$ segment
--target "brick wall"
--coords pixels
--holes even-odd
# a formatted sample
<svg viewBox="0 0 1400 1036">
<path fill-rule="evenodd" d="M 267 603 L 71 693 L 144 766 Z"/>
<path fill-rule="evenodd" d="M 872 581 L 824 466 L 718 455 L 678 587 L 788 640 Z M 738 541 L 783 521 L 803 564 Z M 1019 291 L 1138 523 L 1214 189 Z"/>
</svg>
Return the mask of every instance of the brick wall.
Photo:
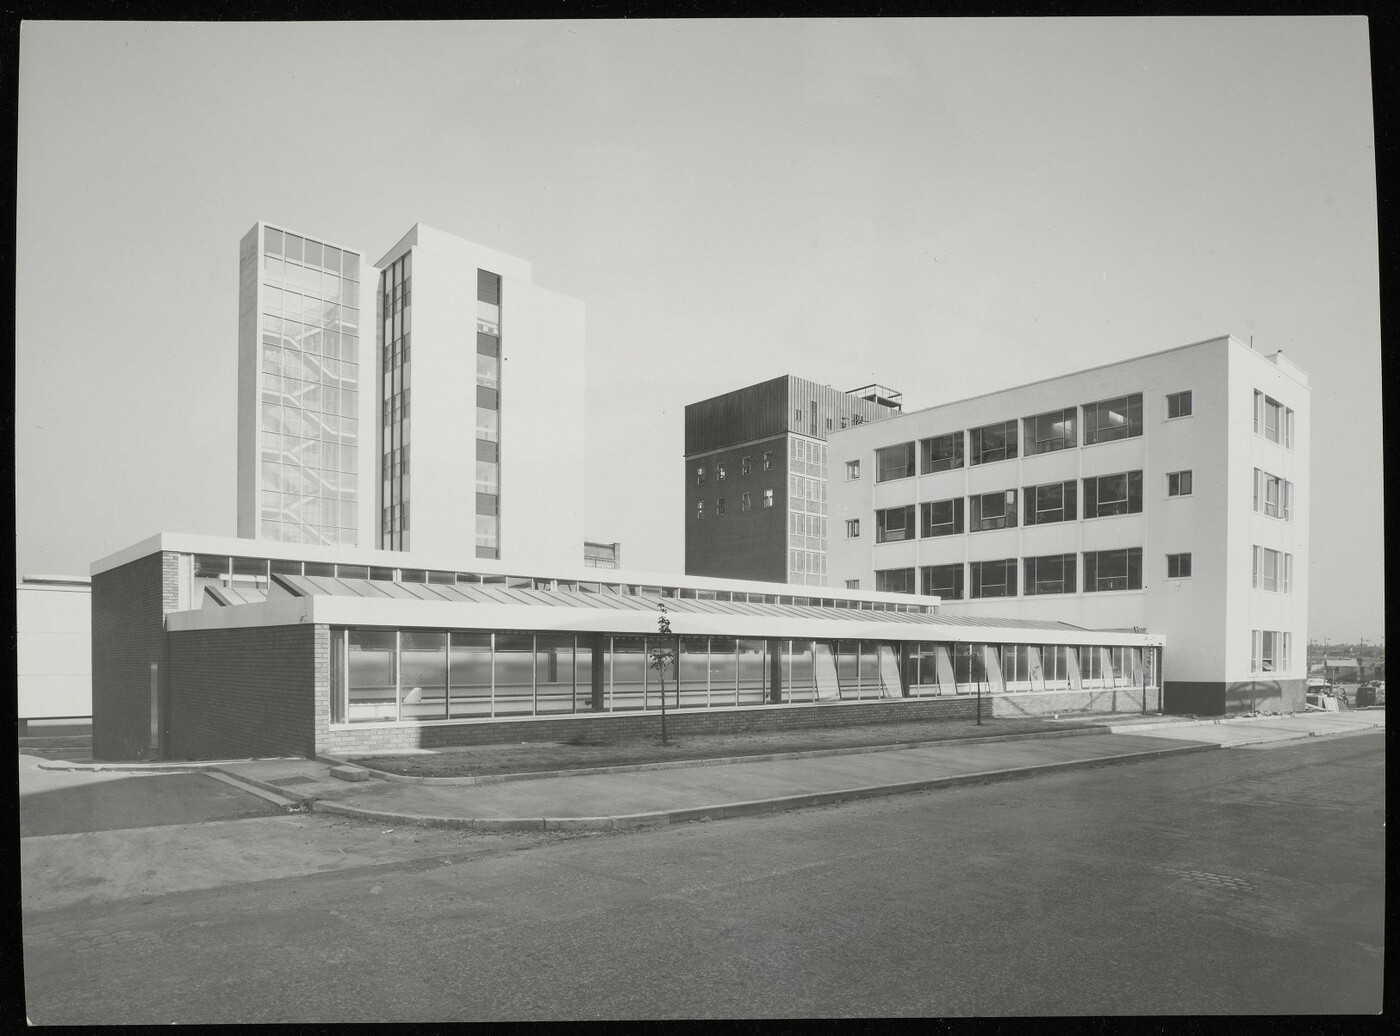
<svg viewBox="0 0 1400 1036">
<path fill-rule="evenodd" d="M 660 714 L 650 712 L 642 714 L 585 714 L 555 718 L 402 725 L 372 724 L 337 726 L 318 740 L 318 754 L 334 756 L 375 751 L 534 741 L 565 741 L 575 738 L 602 741 L 624 741 L 659 736 Z M 974 719 L 977 707 L 975 695 L 932 698 L 668 712 L 667 731 L 677 736 L 830 728 L 856 724 L 941 719 Z M 1141 708 L 1140 690 L 1128 688 L 1112 691 L 1089 691 L 1054 694 L 987 696 L 982 699 L 983 716 L 1045 715 L 1054 712 L 1107 711 L 1115 705 L 1119 711 L 1138 712 Z M 1155 710 L 1155 691 L 1149 697 L 1149 708 Z"/>
<path fill-rule="evenodd" d="M 92 577 L 92 627 L 93 759 L 113 761 L 137 759 L 151 742 L 151 666 L 156 664 L 162 699 L 167 698 L 164 614 L 177 608 L 178 556 L 172 552 L 156 553 Z"/>
<path fill-rule="evenodd" d="M 988 701 L 992 703 L 992 715 L 1001 718 L 1032 717 L 1078 713 L 1129 713 L 1140 714 L 1143 710 L 1143 689 L 1135 687 L 996 695 L 984 699 L 984 709 Z M 1157 713 L 1161 706 L 1159 689 L 1151 688 L 1146 692 L 1148 713 Z"/>
<path fill-rule="evenodd" d="M 328 725 L 328 635 L 325 627 L 302 624 L 241 629 L 181 631 L 169 633 L 171 720 L 169 758 L 204 759 L 312 755 L 324 704 L 324 722 Z"/>
<path fill-rule="evenodd" d="M 788 438 L 778 437 L 686 461 L 685 504 L 685 570 L 687 574 L 787 583 L 788 571 Z M 763 508 L 763 490 L 770 488 L 774 491 L 774 507 Z M 706 483 L 695 486 L 695 467 L 706 467 Z M 751 458 L 751 475 L 740 476 L 742 457 Z M 750 492 L 752 508 L 745 513 L 741 507 L 742 492 Z M 762 453 L 771 451 L 773 468 L 762 470 Z M 722 496 L 726 502 L 726 515 L 716 516 L 716 500 Z M 717 481 L 716 464 L 722 462 L 726 465 L 726 480 Z M 705 503 L 705 517 L 699 521 L 695 518 L 697 500 Z"/>
</svg>

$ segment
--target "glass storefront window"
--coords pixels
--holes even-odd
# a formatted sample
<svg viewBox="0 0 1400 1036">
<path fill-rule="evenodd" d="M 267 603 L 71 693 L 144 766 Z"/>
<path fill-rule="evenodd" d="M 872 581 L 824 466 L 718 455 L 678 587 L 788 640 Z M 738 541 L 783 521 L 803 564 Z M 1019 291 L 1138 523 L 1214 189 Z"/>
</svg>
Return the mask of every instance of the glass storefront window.
<svg viewBox="0 0 1400 1036">
<path fill-rule="evenodd" d="M 782 703 L 900 697 L 904 680 L 911 696 L 1040 691 L 1155 684 L 1156 651 L 1132 646 L 1002 645 L 920 642 L 901 646 L 869 640 L 822 641 L 692 636 L 670 639 L 568 633 L 419 630 L 331 629 L 330 652 L 332 722 L 413 722 L 660 709 L 661 682 L 649 665 L 649 651 L 665 645 L 679 654 L 665 681 L 667 709 L 752 706 L 772 701 L 770 643 L 782 652 Z M 213 571 L 228 568 L 228 559 L 204 556 L 187 571 Z M 596 704 L 593 695 L 594 651 L 601 650 L 602 697 Z M 299 562 L 272 562 L 273 572 L 296 572 Z M 341 566 L 344 578 L 362 578 L 363 566 Z M 330 564 L 304 563 L 309 574 Z M 1083 658 L 1083 682 L 1076 662 Z"/>
<path fill-rule="evenodd" d="M 535 638 L 536 713 L 568 713 L 574 710 L 574 650 L 575 638 L 573 634 L 538 633 Z"/>
<path fill-rule="evenodd" d="M 400 652 L 400 720 L 420 720 L 445 718 L 447 714 L 447 636 L 444 632 L 408 630 L 401 633 Z"/>
<path fill-rule="evenodd" d="M 495 638 L 494 665 L 494 714 L 498 716 L 525 715 L 534 713 L 534 636 L 529 633 L 496 633 Z"/>
<path fill-rule="evenodd" d="M 449 713 L 452 718 L 484 718 L 492 715 L 492 637 L 490 633 L 453 631 L 450 637 L 449 662 L 450 670 Z"/>
<path fill-rule="evenodd" d="M 594 711 L 592 676 L 594 651 L 591 636 L 581 634 L 576 637 L 574 678 L 575 712 Z"/>
<path fill-rule="evenodd" d="M 708 655 L 708 637 L 682 637 L 678 659 L 678 670 L 673 669 L 669 679 L 673 681 L 678 678 L 680 704 L 681 708 L 704 707 L 710 704 L 708 685 L 709 662 Z M 668 702 L 675 701 L 675 697 L 671 697 Z"/>
<path fill-rule="evenodd" d="M 766 656 L 766 642 L 761 639 L 740 639 L 737 642 L 737 653 L 738 703 L 742 705 L 752 705 L 765 704 L 768 686 Z"/>
<path fill-rule="evenodd" d="M 711 705 L 730 706 L 738 703 L 738 688 L 737 645 L 734 638 L 712 637 L 709 641 L 709 688 Z"/>
<path fill-rule="evenodd" d="M 348 696 L 346 716 L 349 722 L 370 722 L 394 720 L 398 719 L 396 699 L 397 633 L 390 631 L 350 629 L 348 633 L 347 656 Z"/>
<path fill-rule="evenodd" d="M 783 673 L 783 695 L 785 700 L 796 702 L 809 702 L 815 699 L 812 640 L 794 640 L 788 642 Z"/>
<path fill-rule="evenodd" d="M 607 708 L 611 711 L 626 711 L 639 710 L 643 708 L 646 679 L 646 661 L 644 651 L 644 638 L 638 637 L 615 636 L 611 638 L 612 652 L 608 687 Z"/>
</svg>

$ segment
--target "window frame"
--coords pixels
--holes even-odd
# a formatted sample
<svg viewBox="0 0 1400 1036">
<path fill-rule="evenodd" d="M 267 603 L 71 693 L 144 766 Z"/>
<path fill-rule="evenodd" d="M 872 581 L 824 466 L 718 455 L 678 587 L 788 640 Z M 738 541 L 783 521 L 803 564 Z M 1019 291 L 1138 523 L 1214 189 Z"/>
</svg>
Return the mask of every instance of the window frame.
<svg viewBox="0 0 1400 1036">
<path fill-rule="evenodd" d="M 741 502 L 741 512 L 747 512 L 751 510 L 751 505 L 752 503 L 750 491 L 743 491 L 741 494 L 740 504 Z"/>
<path fill-rule="evenodd" d="M 1189 497 L 1193 495 L 1193 478 L 1192 469 L 1183 469 L 1183 470 L 1167 473 L 1167 488 L 1166 497 L 1171 498 Z"/>
<path fill-rule="evenodd" d="M 695 476 L 694 485 L 698 486 L 706 484 L 706 467 L 703 465 L 697 465 L 695 471 Z"/>
<path fill-rule="evenodd" d="M 981 494 L 974 494 L 968 497 L 968 516 L 967 529 L 969 533 L 1015 528 L 1018 522 L 1018 489 L 1012 488 L 1005 490 L 993 491 Z M 999 520 L 986 518 L 983 513 L 983 501 L 1000 496 L 1001 510 L 999 516 L 1000 524 L 988 524 L 988 522 Z"/>
<path fill-rule="evenodd" d="M 1083 508 L 1083 519 L 1088 520 L 1100 518 L 1139 514 L 1143 512 L 1142 487 L 1143 470 L 1136 470 L 1094 476 L 1082 478 Z M 1103 482 L 1122 478 L 1124 494 L 1122 498 L 1113 497 L 1109 503 L 1117 503 L 1121 498 L 1123 510 L 1103 511 L 1104 503 L 1101 493 Z M 1133 506 L 1135 499 L 1137 507 Z M 1090 487 L 1093 483 L 1092 493 Z"/>
<path fill-rule="evenodd" d="M 1019 569 L 1018 558 L 1005 558 L 969 562 L 968 599 L 1014 598 L 1018 596 L 1017 587 Z M 989 570 L 988 566 L 999 566 L 1004 578 L 1000 583 L 989 583 L 985 581 L 985 573 Z M 1005 588 L 1008 592 L 991 594 L 985 592 L 989 586 Z"/>
<path fill-rule="evenodd" d="M 1167 570 L 1166 579 L 1188 579 L 1192 577 L 1192 557 L 1191 552 L 1180 552 L 1166 554 Z"/>
<path fill-rule="evenodd" d="M 1294 438 L 1294 410 L 1260 390 L 1254 389 L 1254 432 L 1268 440 L 1292 451 Z M 1270 434 L 1269 425 L 1271 415 L 1274 423 L 1273 434 Z"/>
<path fill-rule="evenodd" d="M 774 491 L 771 487 L 763 490 L 763 494 L 762 505 L 763 509 L 771 509 L 774 505 Z"/>
<path fill-rule="evenodd" d="M 946 600 L 965 600 L 967 591 L 966 566 L 961 562 L 938 565 L 921 565 L 919 573 L 921 593 L 930 596 L 938 596 Z M 948 573 L 956 573 L 952 588 L 956 593 L 942 593 L 933 585 L 933 572 Z"/>
<path fill-rule="evenodd" d="M 859 538 L 860 532 L 860 518 L 845 519 L 846 529 L 846 539 Z"/>
<path fill-rule="evenodd" d="M 1019 453 L 1020 421 L 1015 418 L 1005 421 L 980 426 L 968 430 L 967 464 L 973 466 L 1016 459 Z M 982 441 L 985 435 L 995 435 L 999 431 L 1002 438 L 1001 447 L 988 448 Z"/>
<path fill-rule="evenodd" d="M 930 474 L 963 468 L 966 463 L 966 436 L 964 430 L 960 429 L 955 431 L 925 438 L 919 440 L 920 474 Z M 935 444 L 940 444 L 946 441 L 952 443 L 952 456 L 942 454 L 935 459 L 934 454 Z"/>
<path fill-rule="evenodd" d="M 1028 527 L 1074 521 L 1078 519 L 1077 499 L 1078 495 L 1078 481 L 1073 479 L 1056 482 L 1052 482 L 1023 487 L 1022 500 L 1023 498 L 1024 525 Z M 1040 504 L 1041 490 L 1060 489 L 1061 500 L 1059 508 L 1043 508 Z M 1052 515 L 1058 513 L 1060 517 L 1041 517 L 1041 515 Z"/>
<path fill-rule="evenodd" d="M 912 477 L 917 473 L 917 461 L 914 441 L 904 442 L 875 449 L 876 474 L 875 482 L 880 483 Z M 903 468 L 904 474 L 887 474 L 887 459 L 895 456 L 896 451 L 905 451 Z"/>
<path fill-rule="evenodd" d="M 1035 596 L 1077 593 L 1077 556 L 1072 552 L 1052 555 L 1023 557 L 1024 578 L 1023 593 L 1027 596 Z M 1039 571 L 1043 563 L 1057 562 L 1060 566 L 1060 576 L 1058 580 L 1059 589 L 1038 589 L 1042 581 Z M 1047 578 L 1046 583 L 1056 582 Z"/>
<path fill-rule="evenodd" d="M 1142 547 L 1130 547 L 1105 550 L 1082 552 L 1083 576 L 1083 593 L 1094 593 L 1122 591 L 1139 591 L 1143 589 L 1142 576 Z M 1121 576 L 1116 573 L 1106 576 L 1102 574 L 1101 567 L 1106 560 L 1116 562 L 1120 555 L 1123 562 L 1123 572 Z M 1107 582 L 1112 583 L 1120 580 L 1126 585 L 1100 585 Z"/>
<path fill-rule="evenodd" d="M 875 589 L 878 592 L 915 594 L 916 578 L 916 569 L 912 566 L 891 569 L 875 570 Z M 897 573 L 903 578 L 899 581 L 906 583 L 907 589 L 888 586 L 891 577 Z"/>
<path fill-rule="evenodd" d="M 849 460 L 845 462 L 846 470 L 846 481 L 860 480 L 860 465 L 861 463 L 859 459 Z"/>
<path fill-rule="evenodd" d="M 1139 437 L 1144 435 L 1142 409 L 1143 396 L 1141 391 L 1102 399 L 1081 405 L 1082 440 L 1084 447 Z M 1099 415 L 1103 411 L 1114 413 L 1118 404 L 1122 404 L 1123 422 L 1120 435 L 1118 429 L 1104 423 Z M 1113 434 L 1106 433 L 1105 428 L 1109 428 Z"/>
<path fill-rule="evenodd" d="M 876 543 L 906 542 L 917 538 L 916 514 L 914 505 L 910 504 L 876 510 Z M 889 524 L 889 516 L 900 513 L 904 520 L 897 530 L 907 534 L 893 538 L 890 534 L 893 530 Z"/>
<path fill-rule="evenodd" d="M 1168 393 L 1165 397 L 1165 420 L 1179 420 L 1193 416 L 1193 390 L 1183 390 L 1173 393 Z M 1173 414 L 1174 405 L 1178 412 Z M 1184 401 L 1184 410 L 1181 405 Z"/>
<path fill-rule="evenodd" d="M 965 514 L 964 497 L 958 496 L 942 500 L 921 502 L 919 506 L 919 538 L 934 538 L 965 533 L 964 518 Z M 950 516 L 948 522 L 932 522 L 933 508 L 950 504 Z M 930 531 L 947 526 L 943 531 Z"/>
<path fill-rule="evenodd" d="M 1023 418 L 1024 456 L 1031 456 L 1077 448 L 1078 444 L 1078 421 L 1077 408 L 1072 406 L 1064 409 L 1049 411 Z M 1039 435 L 1041 422 L 1056 418 L 1064 419 L 1067 426 L 1067 431 L 1043 438 Z"/>
</svg>

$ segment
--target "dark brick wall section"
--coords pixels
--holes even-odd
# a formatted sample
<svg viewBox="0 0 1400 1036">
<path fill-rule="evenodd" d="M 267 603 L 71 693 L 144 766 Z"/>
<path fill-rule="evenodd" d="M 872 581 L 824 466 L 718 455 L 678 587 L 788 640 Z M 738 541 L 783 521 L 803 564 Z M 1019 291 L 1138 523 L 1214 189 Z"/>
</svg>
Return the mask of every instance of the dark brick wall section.
<svg viewBox="0 0 1400 1036">
<path fill-rule="evenodd" d="M 685 569 L 687 574 L 786 583 L 788 578 L 788 440 L 785 436 L 687 460 L 685 491 Z M 697 487 L 694 474 L 697 465 L 706 467 L 706 483 Z M 763 490 L 771 488 L 774 493 L 774 507 L 763 508 Z M 742 458 L 748 456 L 753 467 L 750 476 L 740 476 Z M 773 468 L 762 470 L 762 453 L 771 451 Z M 726 515 L 716 515 L 716 500 L 722 496 L 726 502 Z M 751 508 L 747 513 L 742 510 L 742 492 L 750 492 Z M 695 519 L 697 500 L 705 503 L 705 518 Z M 717 481 L 717 464 L 722 461 L 726 468 L 726 479 Z"/>
<path fill-rule="evenodd" d="M 150 745 L 150 666 L 156 663 L 163 697 L 166 688 L 164 614 L 177 608 L 177 554 L 155 553 L 92 577 L 92 622 L 93 757 L 98 760 L 115 761 L 136 759 Z"/>
<path fill-rule="evenodd" d="M 1170 714 L 1213 715 L 1254 712 L 1280 713 L 1305 711 L 1306 680 L 1300 679 L 1230 682 L 1203 682 L 1167 681 L 1165 687 L 1165 711 Z"/>
<path fill-rule="evenodd" d="M 327 636 L 325 626 L 290 625 L 256 628 L 170 632 L 171 715 L 170 758 L 203 759 L 313 755 L 319 714 L 317 688 L 329 686 Z"/>
<path fill-rule="evenodd" d="M 538 741 L 565 741 L 576 737 L 609 742 L 659 736 L 660 713 L 587 714 L 549 719 L 482 721 L 396 726 L 370 724 L 330 728 L 318 743 L 318 754 L 334 756 L 373 751 Z M 689 710 L 668 713 L 667 730 L 677 736 L 831 728 L 856 724 L 944 719 L 973 720 L 978 705 L 975 696 L 960 696 L 697 711 Z M 1102 711 L 1116 705 L 1119 712 L 1141 711 L 1141 689 L 1122 688 L 1115 690 L 993 696 L 982 698 L 983 717 Z M 1149 692 L 1149 709 L 1156 710 L 1155 692 Z"/>
</svg>

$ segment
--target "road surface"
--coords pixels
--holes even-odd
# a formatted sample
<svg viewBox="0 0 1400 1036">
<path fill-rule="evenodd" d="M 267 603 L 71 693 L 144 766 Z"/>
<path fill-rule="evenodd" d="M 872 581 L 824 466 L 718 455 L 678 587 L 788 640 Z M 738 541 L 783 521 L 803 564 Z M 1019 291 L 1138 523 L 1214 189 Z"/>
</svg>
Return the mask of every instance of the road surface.
<svg viewBox="0 0 1400 1036">
<path fill-rule="evenodd" d="M 1373 1013 L 1381 1009 L 1384 873 L 1384 746 L 1378 733 L 1228 750 L 781 814 L 620 834 L 481 838 L 448 832 L 385 833 L 376 825 L 312 816 L 237 820 L 203 826 L 236 844 L 300 825 L 277 849 L 200 887 L 84 899 L 26 896 L 25 969 L 29 1016 L 35 1023 L 322 1022 L 749 1017 Z"/>
</svg>

